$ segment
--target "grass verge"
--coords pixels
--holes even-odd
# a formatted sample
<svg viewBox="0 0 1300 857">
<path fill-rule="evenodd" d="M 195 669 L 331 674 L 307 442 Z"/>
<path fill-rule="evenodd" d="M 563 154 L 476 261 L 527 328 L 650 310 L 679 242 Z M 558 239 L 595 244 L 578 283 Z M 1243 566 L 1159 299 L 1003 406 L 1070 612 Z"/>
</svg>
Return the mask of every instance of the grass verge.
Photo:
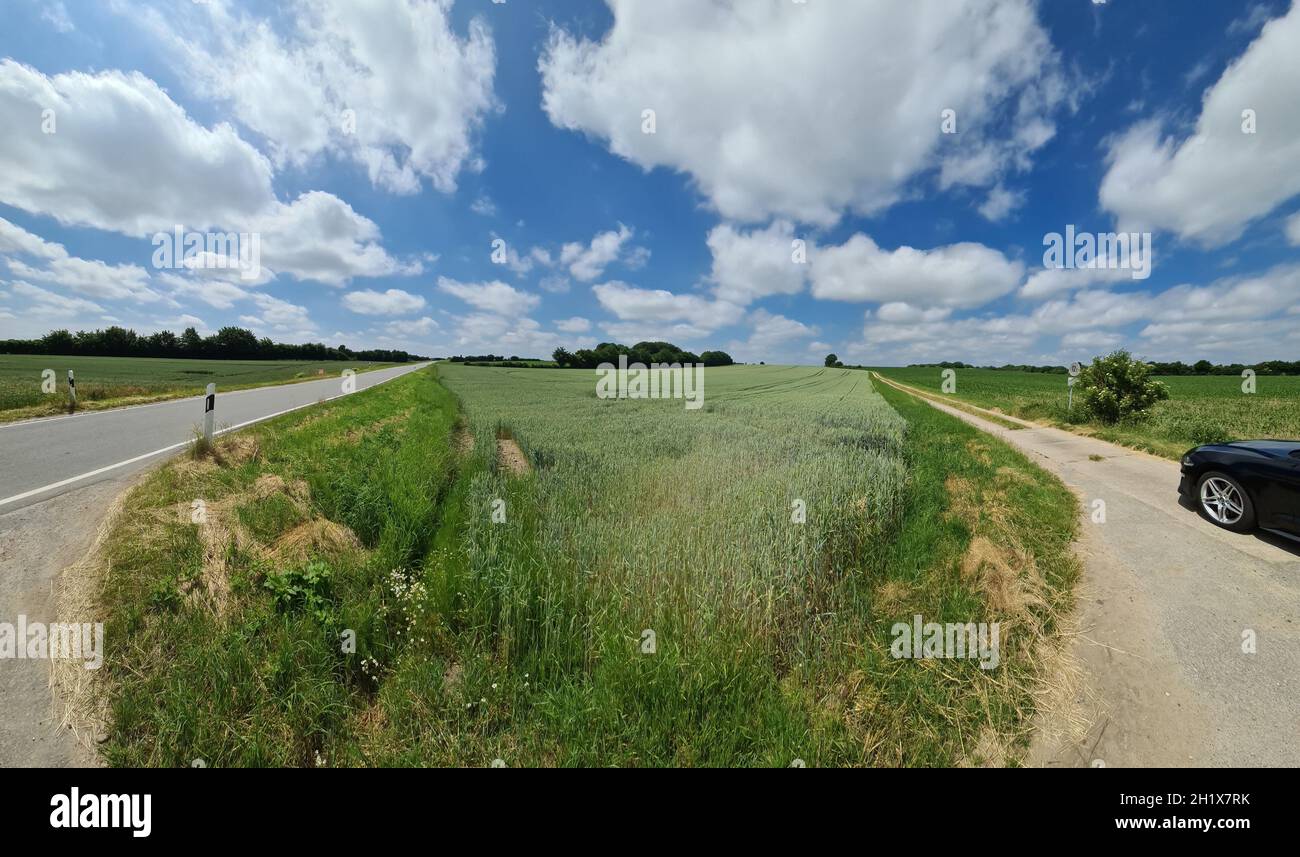
<svg viewBox="0 0 1300 857">
<path fill-rule="evenodd" d="M 632 411 L 574 392 L 606 415 L 600 423 L 579 412 L 547 434 L 541 421 L 565 412 L 556 386 L 531 402 L 514 385 L 477 399 L 487 369 L 460 368 L 461 404 L 426 371 L 222 439 L 211 456 L 171 462 L 134 489 L 105 544 L 99 600 L 107 631 L 107 658 L 95 689 L 108 725 L 104 759 L 122 765 L 486 765 L 499 758 L 512 766 L 617 765 L 905 765 L 1016 764 L 1058 664 L 1060 618 L 1073 603 L 1075 500 L 1059 483 L 1002 443 L 894 389 L 879 389 L 896 415 L 849 374 L 734 373 L 736 392 L 709 406 L 690 444 L 657 441 L 651 465 L 581 447 L 583 426 L 599 435 L 630 419 L 647 431 L 688 419 L 679 406 Z M 1001 665 L 987 672 L 970 660 L 899 660 L 890 656 L 891 626 L 919 613 L 929 622 L 1001 622 Z M 794 456 L 819 477 L 798 492 L 812 499 L 852 459 L 873 462 L 870 479 L 838 483 L 827 510 L 836 529 L 791 526 L 781 466 Z M 900 494 L 877 514 L 865 515 L 868 483 L 901 474 Z M 841 410 L 855 401 L 879 422 L 870 438 Z M 782 407 L 771 387 L 798 388 L 799 410 Z M 794 417 L 810 419 L 803 431 L 770 434 Z M 754 578 L 768 564 L 788 577 Z M 522 374 L 565 384 L 558 372 Z"/>
<path fill-rule="evenodd" d="M 93 691 L 108 725 L 102 756 L 110 765 L 187 767 L 197 758 L 210 765 L 312 765 L 327 757 L 334 743 L 348 741 L 352 715 L 370 704 L 380 676 L 409 645 L 412 628 L 399 616 L 393 593 L 410 588 L 433 539 L 441 501 L 455 474 L 449 439 L 455 416 L 454 400 L 426 371 L 222 438 L 210 455 L 175 459 L 131 491 L 118 527 L 103 544 L 103 573 L 99 602 L 106 628 L 106 661 Z"/>
</svg>

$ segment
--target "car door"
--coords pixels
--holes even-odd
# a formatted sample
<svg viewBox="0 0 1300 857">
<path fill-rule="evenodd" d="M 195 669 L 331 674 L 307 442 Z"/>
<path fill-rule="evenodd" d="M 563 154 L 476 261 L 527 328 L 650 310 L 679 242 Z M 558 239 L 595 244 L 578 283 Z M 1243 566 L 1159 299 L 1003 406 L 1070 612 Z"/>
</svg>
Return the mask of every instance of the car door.
<svg viewBox="0 0 1300 857">
<path fill-rule="evenodd" d="M 1287 460 L 1287 466 L 1281 468 L 1282 492 L 1283 508 L 1278 511 L 1283 519 L 1283 528 L 1296 536 L 1300 536 L 1300 449 L 1291 452 Z"/>
</svg>

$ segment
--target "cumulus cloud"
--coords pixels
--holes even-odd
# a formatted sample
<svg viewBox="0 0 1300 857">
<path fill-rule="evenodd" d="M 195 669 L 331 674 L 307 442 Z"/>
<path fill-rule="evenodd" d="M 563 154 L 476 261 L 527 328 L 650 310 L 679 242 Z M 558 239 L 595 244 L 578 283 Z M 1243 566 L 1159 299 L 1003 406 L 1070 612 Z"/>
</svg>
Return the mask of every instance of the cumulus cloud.
<svg viewBox="0 0 1300 857">
<path fill-rule="evenodd" d="M 272 163 L 225 123 L 208 129 L 193 121 L 155 82 L 139 74 L 108 70 L 95 75 L 73 72 L 50 76 L 8 59 L 0 62 L 0 146 L 0 201 L 31 213 L 51 216 L 64 225 L 88 226 L 138 237 L 171 231 L 178 225 L 193 231 L 261 232 L 263 263 L 278 272 L 340 286 L 352 277 L 418 272 L 419 264 L 400 264 L 381 247 L 378 226 L 332 194 L 308 191 L 289 203 L 280 202 L 272 189 Z M 42 111 L 52 109 L 55 133 L 43 133 Z"/>
<path fill-rule="evenodd" d="M 464 283 L 441 276 L 438 281 L 438 290 L 456 297 L 477 309 L 505 317 L 518 317 L 525 316 L 539 305 L 541 300 L 539 296 L 524 292 L 500 281 L 473 283 Z"/>
<path fill-rule="evenodd" d="M 264 335 L 273 335 L 280 340 L 301 340 L 317 337 L 319 333 L 306 308 L 263 293 L 252 293 L 250 297 L 258 309 L 258 313 L 240 316 L 240 320 L 251 327 L 257 333 Z"/>
<path fill-rule="evenodd" d="M 581 317 L 574 317 L 557 321 L 555 324 L 556 329 L 562 332 L 569 333 L 583 333 L 589 331 L 591 327 L 591 323 L 588 319 Z"/>
<path fill-rule="evenodd" d="M 1285 232 L 1289 242 L 1293 246 L 1300 246 L 1300 213 L 1293 215 L 1286 221 Z"/>
<path fill-rule="evenodd" d="M 222 2 L 198 4 L 192 9 L 132 10 L 132 17 L 168 46 L 193 87 L 212 100 L 228 104 L 242 124 L 268 139 L 276 163 L 301 165 L 324 151 L 349 157 L 365 169 L 374 185 L 400 193 L 417 193 L 423 179 L 442 192 L 454 191 L 461 170 L 481 168 L 473 140 L 486 115 L 498 107 L 493 92 L 495 47 L 487 25 L 478 17 L 471 18 L 466 36 L 458 35 L 449 23 L 453 3 L 408 0 L 301 0 L 273 20 L 234 10 Z"/>
<path fill-rule="evenodd" d="M 709 232 L 707 243 L 712 255 L 711 279 L 718 299 L 745 306 L 766 296 L 780 294 L 797 294 L 803 290 L 808 270 L 806 256 L 803 262 L 796 261 L 794 249 L 795 234 L 793 225 L 788 220 L 777 220 L 763 230 L 742 231 L 729 224 L 721 224 Z"/>
<path fill-rule="evenodd" d="M 749 314 L 748 320 L 752 326 L 750 335 L 745 341 L 732 344 L 743 360 L 769 359 L 773 356 L 773 352 L 795 340 L 812 338 L 818 334 L 818 328 L 784 316 L 758 309 Z"/>
<path fill-rule="evenodd" d="M 849 301 L 898 302 L 926 306 L 961 308 L 977 307 L 1014 290 L 1024 276 L 1024 264 L 1006 258 L 1002 253 L 980 244 L 966 242 L 925 250 L 904 246 L 891 251 L 880 247 L 868 236 L 858 233 L 839 246 L 819 247 L 812 257 L 811 273 L 812 293 L 816 298 Z"/>
<path fill-rule="evenodd" d="M 914 0 L 908 3 L 726 3 L 715 0 L 608 0 L 614 24 L 599 42 L 554 28 L 539 63 L 543 81 L 543 107 L 553 124 L 597 137 L 614 153 L 646 169 L 662 166 L 688 173 L 714 208 L 732 220 L 759 221 L 774 215 L 821 224 L 835 223 L 845 210 L 871 215 L 899 199 L 908 180 L 928 170 L 943 168 L 946 183 L 990 184 L 1007 171 L 1026 168 L 1031 154 L 1055 132 L 1050 116 L 1067 99 L 1057 56 L 1030 0 Z M 994 116 L 1010 111 L 1017 131 L 999 139 L 990 127 Z M 955 110 L 960 135 L 942 135 L 941 112 Z M 654 133 L 643 133 L 644 110 L 654 110 Z"/>
<path fill-rule="evenodd" d="M 346 293 L 342 302 L 344 307 L 355 313 L 369 315 L 401 316 L 411 314 L 425 308 L 426 302 L 423 297 L 398 289 L 389 289 L 383 292 L 372 290 L 362 290 Z"/>
<path fill-rule="evenodd" d="M 89 260 L 69 255 L 63 245 L 48 241 L 0 217 L 0 258 L 14 276 L 27 280 L 56 285 L 92 298 L 129 300 L 142 303 L 165 301 L 165 297 L 150 287 L 148 272 L 140 266 L 128 264 L 110 265 L 100 260 Z M 32 264 L 5 254 L 23 255 L 34 260 Z"/>
<path fill-rule="evenodd" d="M 698 295 L 672 293 L 666 290 L 638 288 L 621 281 L 612 281 L 594 286 L 592 290 L 602 307 L 624 321 L 640 323 L 686 322 L 693 331 L 710 331 L 738 321 L 743 314 L 742 307 L 722 301 L 714 301 Z"/>
<path fill-rule="evenodd" d="M 586 245 L 576 242 L 566 243 L 559 253 L 559 263 L 568 267 L 569 273 L 579 281 L 588 282 L 602 276 L 606 267 L 618 260 L 625 244 L 634 234 L 630 227 L 620 224 L 617 230 L 599 233 Z M 644 248 L 635 248 L 623 260 L 628 267 L 637 268 L 644 264 L 649 254 Z"/>
<path fill-rule="evenodd" d="M 885 308 L 867 315 L 862 341 L 847 351 L 866 359 L 916 360 L 963 359 L 996 363 L 1021 361 L 1039 345 L 1059 356 L 1091 349 L 1095 354 L 1122 345 L 1156 358 L 1187 359 L 1189 354 L 1215 354 L 1236 359 L 1268 359 L 1297 328 L 1286 315 L 1300 300 L 1300 263 L 1279 265 L 1258 275 L 1222 278 L 1207 285 L 1179 285 L 1160 292 L 1085 290 L 1044 302 L 1027 314 L 943 318 Z M 1125 331 L 1136 324 L 1142 325 L 1134 335 Z"/>
<path fill-rule="evenodd" d="M 1206 93 L 1194 131 L 1181 141 L 1165 134 L 1159 120 L 1143 121 L 1112 141 L 1107 155 L 1108 169 L 1100 188 L 1100 204 L 1118 217 L 1122 229 L 1167 229 L 1209 247 L 1220 246 L 1239 237 L 1248 224 L 1300 193 L 1300 112 L 1294 108 L 1300 101 L 1300 5 L 1293 5 L 1287 14 L 1268 23 L 1259 36 Z M 1243 111 L 1254 111 L 1255 133 L 1243 133 Z"/>
<path fill-rule="evenodd" d="M 29 303 L 31 312 L 37 315 L 49 317 L 68 318 L 80 315 L 101 315 L 106 312 L 103 307 L 89 300 L 64 296 L 22 281 L 16 281 L 10 284 L 10 292 L 17 297 L 25 298 Z"/>
</svg>

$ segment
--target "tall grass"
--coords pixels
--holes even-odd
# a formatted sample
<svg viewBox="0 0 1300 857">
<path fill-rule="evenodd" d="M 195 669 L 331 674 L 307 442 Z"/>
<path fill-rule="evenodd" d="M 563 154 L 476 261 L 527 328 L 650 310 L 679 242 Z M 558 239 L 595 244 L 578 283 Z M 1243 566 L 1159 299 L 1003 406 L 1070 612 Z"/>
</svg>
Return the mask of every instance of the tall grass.
<svg viewBox="0 0 1300 857">
<path fill-rule="evenodd" d="M 1034 707 L 1027 686 L 1042 670 L 1032 654 L 1069 592 L 1068 548 L 1074 505 L 1068 491 L 995 440 L 970 448 L 975 431 L 898 393 L 891 408 L 862 372 L 786 367 L 707 369 L 705 408 L 688 412 L 681 401 L 598 400 L 592 372 L 438 366 L 442 387 L 425 371 L 224 440 L 210 459 L 170 464 L 132 495 L 127 525 L 110 540 L 105 591 L 109 647 L 104 690 L 112 721 L 105 757 L 115 764 L 362 765 L 736 765 L 952 764 L 980 759 L 979 741 L 1002 748 L 996 762 L 1014 760 Z M 938 621 L 1007 621 L 1021 628 L 995 674 L 973 665 L 890 659 L 888 627 L 916 611 Z M 997 539 L 1009 552 L 992 556 L 1003 597 L 1023 575 L 1034 599 L 1003 604 L 990 596 L 989 570 L 966 555 L 979 539 Z M 497 445 L 517 441 L 529 465 L 523 473 L 504 465 Z M 210 522 L 195 527 L 188 513 L 192 497 L 206 498 Z M 969 512 L 972 492 L 998 513 L 986 520 Z M 339 648 L 348 631 L 356 635 L 356 652 Z"/>
</svg>

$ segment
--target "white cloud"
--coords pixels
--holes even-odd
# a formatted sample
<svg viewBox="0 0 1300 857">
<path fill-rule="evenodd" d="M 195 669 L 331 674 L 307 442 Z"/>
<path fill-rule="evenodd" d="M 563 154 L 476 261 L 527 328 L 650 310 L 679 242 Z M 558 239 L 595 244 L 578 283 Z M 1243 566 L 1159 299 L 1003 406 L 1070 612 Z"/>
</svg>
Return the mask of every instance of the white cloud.
<svg viewBox="0 0 1300 857">
<path fill-rule="evenodd" d="M 497 212 L 497 208 L 494 202 L 486 195 L 480 195 L 470 204 L 470 210 L 477 215 L 488 217 L 495 216 Z"/>
<path fill-rule="evenodd" d="M 124 299 L 144 303 L 153 303 L 167 300 L 149 287 L 149 273 L 140 266 L 129 264 L 110 265 L 100 260 L 89 260 L 70 256 L 62 245 L 48 241 L 0 217 L 0 258 L 13 275 L 26 280 L 58 285 L 89 297 L 103 299 Z M 35 265 L 4 255 L 6 252 L 28 256 L 38 261 Z"/>
<path fill-rule="evenodd" d="M 621 281 L 612 281 L 591 287 L 602 307 L 622 320 L 639 323 L 686 322 L 692 331 L 710 331 L 738 321 L 743 313 L 742 307 L 722 301 L 712 301 L 698 295 L 676 294 L 666 290 L 637 288 Z"/>
<path fill-rule="evenodd" d="M 397 339 L 408 337 L 419 337 L 428 336 L 433 333 L 441 330 L 441 326 L 431 317 L 426 316 L 413 320 L 399 320 L 386 323 L 383 328 L 387 336 Z"/>
<path fill-rule="evenodd" d="M 1286 221 L 1285 230 L 1288 241 L 1293 246 L 1300 246 L 1300 213 L 1293 215 Z"/>
<path fill-rule="evenodd" d="M 300 280 L 311 280 L 337 287 L 343 286 L 354 277 L 376 277 L 420 274 L 423 269 L 421 262 L 400 262 L 389 255 L 380 244 L 380 230 L 374 222 L 356 212 L 345 202 L 334 195 L 318 191 L 303 193 L 289 205 L 273 201 L 266 213 L 253 221 L 253 230 L 261 233 L 262 263 L 279 273 L 287 273 Z"/>
<path fill-rule="evenodd" d="M 593 343 L 567 341 L 558 334 L 542 330 L 538 322 L 530 318 L 512 318 L 489 312 L 455 317 L 455 334 L 447 347 L 457 353 L 494 353 L 527 357 L 549 356 L 557 347 L 588 347 Z"/>
<path fill-rule="evenodd" d="M 210 330 L 202 318 L 190 314 L 182 314 L 176 317 L 168 319 L 158 319 L 154 322 L 157 327 L 169 330 L 182 329 L 190 327 L 194 327 L 197 332 L 205 332 Z"/>
<path fill-rule="evenodd" d="M 819 247 L 812 257 L 812 294 L 817 298 L 849 301 L 904 302 L 920 306 L 969 307 L 980 306 L 1015 289 L 1023 277 L 1024 266 L 981 244 L 967 242 L 925 250 L 904 246 L 892 251 L 882 249 L 868 236 L 858 233 L 839 246 Z"/>
<path fill-rule="evenodd" d="M 559 257 L 559 263 L 567 266 L 571 275 L 579 281 L 588 282 L 601 276 L 606 267 L 619 259 L 624 245 L 633 235 L 633 229 L 619 223 L 617 230 L 599 233 L 586 245 L 575 242 L 567 243 L 562 247 Z M 643 264 L 649 253 L 643 248 L 635 248 L 624 260 L 631 267 L 638 267 Z"/>
<path fill-rule="evenodd" d="M 98 304 L 84 299 L 67 297 L 22 281 L 14 281 L 10 286 L 11 293 L 28 300 L 34 313 L 42 316 L 59 317 L 71 317 L 81 314 L 101 315 L 107 311 Z"/>
<path fill-rule="evenodd" d="M 1059 357 L 1092 349 L 1096 354 L 1123 345 L 1157 359 L 1188 359 L 1193 354 L 1214 354 L 1229 359 L 1266 359 L 1277 354 L 1279 342 L 1295 333 L 1295 324 L 1284 316 L 1300 299 L 1300 264 L 1283 264 L 1255 276 L 1223 278 L 1204 286 L 1180 285 L 1158 293 L 1086 290 L 1045 302 L 1026 315 L 980 316 L 956 319 L 928 317 L 911 312 L 880 311 L 868 313 L 862 341 L 845 350 L 861 359 L 927 362 L 948 359 L 993 363 L 1022 362 L 1044 338 L 1060 337 Z M 1135 324 L 1144 324 L 1135 334 L 1125 331 Z"/>
<path fill-rule="evenodd" d="M 244 315 L 239 319 L 260 334 L 274 333 L 280 339 L 303 340 L 319 336 L 316 326 L 311 320 L 306 308 L 263 293 L 254 293 L 250 296 L 260 312 L 256 315 Z"/>
<path fill-rule="evenodd" d="M 164 272 L 157 277 L 158 282 L 171 290 L 173 296 L 198 300 L 216 309 L 230 309 L 236 302 L 250 298 L 250 291 L 225 279 L 187 276 Z"/>
<path fill-rule="evenodd" d="M 707 243 L 713 257 L 711 277 L 718 299 L 745 306 L 765 296 L 780 294 L 797 294 L 803 290 L 809 265 L 795 261 L 793 243 L 795 239 L 794 227 L 789 221 L 778 220 L 765 229 L 743 232 L 728 224 L 721 224 L 709 232 Z"/>
<path fill-rule="evenodd" d="M 527 293 L 499 281 L 475 283 L 464 283 L 441 276 L 438 281 L 438 290 L 452 295 L 481 310 L 506 317 L 524 316 L 538 306 L 541 300 L 539 296 Z"/>
<path fill-rule="evenodd" d="M 916 307 L 904 302 L 888 302 L 880 306 L 875 313 L 875 318 L 883 322 L 905 324 L 940 321 L 949 317 L 952 309 L 938 307 L 926 309 Z"/>
<path fill-rule="evenodd" d="M 41 18 L 48 23 L 57 31 L 65 34 L 74 31 L 75 27 L 62 0 L 55 0 L 51 2 L 46 0 L 46 4 L 42 10 Z"/>
<path fill-rule="evenodd" d="M 569 292 L 571 288 L 571 281 L 566 277 L 557 275 L 553 276 L 543 277 L 538 284 L 541 289 L 548 292 L 556 294 L 560 294 Z"/>
<path fill-rule="evenodd" d="M 1249 224 L 1300 192 L 1300 112 L 1294 108 L 1300 101 L 1300 5 L 1293 5 L 1288 14 L 1267 24 L 1261 34 L 1206 93 L 1194 132 L 1182 142 L 1163 135 L 1160 122 L 1153 120 L 1138 124 L 1111 142 L 1107 171 L 1100 188 L 1100 205 L 1117 215 L 1123 231 L 1166 229 L 1207 246 L 1220 246 L 1237 238 Z M 1243 113 L 1247 109 L 1255 112 L 1256 133 L 1243 133 Z"/>
<path fill-rule="evenodd" d="M 588 319 L 580 317 L 573 317 L 568 319 L 556 321 L 555 326 L 557 330 L 567 333 L 583 333 L 589 331 L 591 327 L 591 323 Z"/>
<path fill-rule="evenodd" d="M 225 3 L 202 3 L 189 13 L 168 6 L 167 11 L 129 12 L 165 44 L 169 44 L 194 88 L 214 101 L 227 102 L 242 123 L 268 139 L 277 163 L 301 165 L 322 152 L 342 154 L 364 167 L 374 185 L 400 193 L 416 193 L 425 178 L 437 191 L 452 192 L 461 170 L 482 168 L 472 140 L 487 114 L 498 106 L 492 93 L 496 50 L 484 20 L 474 17 L 462 38 L 450 26 L 451 1 L 387 0 L 303 0 L 285 10 L 287 21 L 278 32 L 277 21 L 230 10 Z"/>
<path fill-rule="evenodd" d="M 1093 331 L 1086 331 L 1064 335 L 1061 340 L 1061 348 L 1068 350 L 1078 350 L 1086 353 L 1090 356 L 1113 350 L 1121 346 L 1124 341 L 1124 335 L 1115 332 Z"/>
<path fill-rule="evenodd" d="M 1005 219 L 1014 211 L 1024 204 L 1025 198 L 1024 192 L 1010 191 L 999 184 L 989 192 L 984 203 L 978 207 L 979 213 L 986 219 L 992 222 L 999 222 Z"/>
<path fill-rule="evenodd" d="M 1133 271 L 1129 268 L 1109 267 L 1109 256 L 1102 256 L 1097 261 L 1097 267 L 1055 268 L 1046 268 L 1037 270 L 1030 275 L 1018 293 L 1023 297 L 1031 299 L 1040 299 L 1064 292 L 1101 284 L 1113 284 L 1133 281 Z"/>
<path fill-rule="evenodd" d="M 347 293 L 343 298 L 343 306 L 354 313 L 369 315 L 383 315 L 392 316 L 407 315 L 423 309 L 427 303 L 423 297 L 399 289 L 389 289 L 383 292 L 372 290 L 361 290 Z"/>
<path fill-rule="evenodd" d="M 774 215 L 823 224 L 834 223 L 845 210 L 873 214 L 897 200 L 912 177 L 945 163 L 948 182 L 991 183 L 1005 171 L 1025 168 L 1031 153 L 1054 132 L 1049 116 L 1068 94 L 1057 71 L 1058 60 L 1029 0 L 914 0 L 910 2 L 723 3 L 700 0 L 608 0 L 615 22 L 599 43 L 554 28 L 540 61 L 544 108 L 554 125 L 600 137 L 612 152 L 646 169 L 663 166 L 689 173 L 712 205 L 728 219 L 757 222 Z M 1009 139 L 994 140 L 990 125 L 1008 105 L 1018 132 Z M 941 110 L 956 110 L 959 135 L 941 134 Z M 984 165 L 960 170 L 956 163 L 978 149 Z M 643 109 L 655 111 L 655 134 L 643 133 Z"/>
<path fill-rule="evenodd" d="M 773 314 L 761 309 L 757 309 L 751 313 L 748 319 L 752 325 L 751 333 L 746 341 L 731 344 L 739 353 L 738 358 L 747 361 L 772 358 L 776 349 L 787 344 L 793 340 L 810 338 L 818 334 L 818 329 L 793 319 L 777 314 Z"/>
<path fill-rule="evenodd" d="M 261 232 L 263 261 L 271 270 L 340 286 L 353 277 L 417 272 L 420 265 L 401 265 L 382 249 L 378 227 L 331 193 L 306 192 L 291 203 L 281 203 L 273 192 L 271 163 L 225 123 L 208 130 L 192 120 L 155 82 L 139 74 L 108 71 L 93 75 L 74 72 L 50 76 L 10 60 L 0 61 L 0 152 L 0 202 L 34 213 L 48 215 L 66 225 L 82 225 L 139 237 L 173 230 Z M 43 134 L 41 116 L 44 109 L 53 109 L 56 133 Z"/>
</svg>

